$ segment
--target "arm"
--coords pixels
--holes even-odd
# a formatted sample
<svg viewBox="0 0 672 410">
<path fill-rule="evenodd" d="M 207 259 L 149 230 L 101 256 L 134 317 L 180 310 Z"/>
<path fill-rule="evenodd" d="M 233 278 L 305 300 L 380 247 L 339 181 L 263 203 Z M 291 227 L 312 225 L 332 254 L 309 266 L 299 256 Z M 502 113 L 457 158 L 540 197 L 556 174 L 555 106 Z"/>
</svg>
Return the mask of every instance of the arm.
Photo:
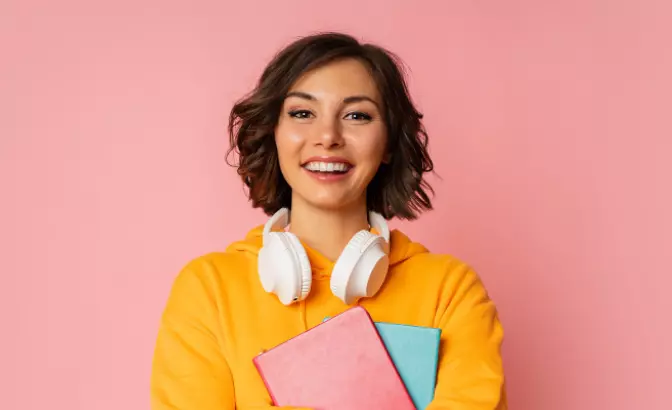
<svg viewBox="0 0 672 410">
<path fill-rule="evenodd" d="M 232 376 L 220 346 L 221 335 L 217 319 L 216 297 L 213 293 L 214 286 L 213 277 L 208 271 L 192 263 L 180 273 L 174 283 L 161 319 L 154 353 L 150 383 L 151 410 L 236 410 Z"/>
<path fill-rule="evenodd" d="M 180 273 L 174 283 L 161 319 L 153 358 L 150 383 L 150 410 L 237 410 L 232 375 L 221 348 L 222 333 L 219 327 L 217 295 L 213 292 L 219 285 L 215 271 L 203 262 L 193 262 Z M 278 408 L 270 406 L 253 408 L 257 410 Z"/>
<path fill-rule="evenodd" d="M 501 352 L 503 330 L 493 303 L 489 298 L 482 283 L 474 271 L 466 267 L 462 267 L 449 275 L 438 313 L 438 321 L 442 331 L 441 350 L 434 401 L 425 410 L 507 410 Z"/>
</svg>

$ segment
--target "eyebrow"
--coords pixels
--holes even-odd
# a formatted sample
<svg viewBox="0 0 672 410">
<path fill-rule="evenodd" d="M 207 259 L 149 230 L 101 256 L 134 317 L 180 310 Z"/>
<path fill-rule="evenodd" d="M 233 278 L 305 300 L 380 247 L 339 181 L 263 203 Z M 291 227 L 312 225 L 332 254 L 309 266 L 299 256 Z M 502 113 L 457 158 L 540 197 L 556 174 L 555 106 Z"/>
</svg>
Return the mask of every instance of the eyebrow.
<svg viewBox="0 0 672 410">
<path fill-rule="evenodd" d="M 343 102 L 347 104 L 359 102 L 364 101 L 368 101 L 372 103 L 378 107 L 380 105 L 373 99 L 365 95 L 353 95 L 355 96 L 350 96 L 343 99 Z M 311 101 L 316 101 L 317 99 L 316 97 L 308 93 L 299 91 L 293 91 L 288 93 L 285 97 L 285 99 L 292 97 L 300 98 Z"/>
</svg>

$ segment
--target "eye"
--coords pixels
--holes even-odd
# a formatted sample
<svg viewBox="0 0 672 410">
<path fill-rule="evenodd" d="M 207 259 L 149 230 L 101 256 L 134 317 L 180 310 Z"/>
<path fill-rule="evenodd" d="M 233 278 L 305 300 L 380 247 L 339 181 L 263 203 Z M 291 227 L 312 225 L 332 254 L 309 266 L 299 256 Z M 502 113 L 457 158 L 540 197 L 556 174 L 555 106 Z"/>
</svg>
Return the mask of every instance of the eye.
<svg viewBox="0 0 672 410">
<path fill-rule="evenodd" d="M 293 118 L 302 119 L 306 119 L 310 118 L 312 115 L 311 111 L 305 110 L 293 110 L 288 112 L 288 115 Z"/>
<path fill-rule="evenodd" d="M 373 118 L 370 115 L 363 112 L 352 112 L 347 114 L 345 118 L 349 118 L 354 120 L 357 121 L 369 121 Z"/>
</svg>

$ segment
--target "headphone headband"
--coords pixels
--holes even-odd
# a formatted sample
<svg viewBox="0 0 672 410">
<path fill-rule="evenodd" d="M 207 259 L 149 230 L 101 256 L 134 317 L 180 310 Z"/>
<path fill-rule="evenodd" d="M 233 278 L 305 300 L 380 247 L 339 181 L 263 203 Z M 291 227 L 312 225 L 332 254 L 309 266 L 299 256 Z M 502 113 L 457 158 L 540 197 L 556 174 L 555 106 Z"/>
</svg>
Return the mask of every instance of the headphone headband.
<svg viewBox="0 0 672 410">
<path fill-rule="evenodd" d="M 264 227 L 263 234 L 264 241 L 267 238 L 269 233 L 274 230 L 280 230 L 286 228 L 289 224 L 289 210 L 286 208 L 281 208 L 267 221 Z"/>
<path fill-rule="evenodd" d="M 268 220 L 264 226 L 263 234 L 264 240 L 265 240 L 270 232 L 274 230 L 278 230 L 286 228 L 289 224 L 290 220 L 289 208 L 281 208 Z M 370 211 L 369 214 L 369 223 L 371 227 L 377 230 L 388 244 L 390 240 L 390 230 L 384 217 L 376 212 Z"/>
<path fill-rule="evenodd" d="M 385 219 L 382 215 L 372 211 L 369 211 L 369 222 L 371 226 L 378 231 L 380 235 L 384 238 L 388 244 L 390 240 L 390 233 L 389 228 Z"/>
</svg>

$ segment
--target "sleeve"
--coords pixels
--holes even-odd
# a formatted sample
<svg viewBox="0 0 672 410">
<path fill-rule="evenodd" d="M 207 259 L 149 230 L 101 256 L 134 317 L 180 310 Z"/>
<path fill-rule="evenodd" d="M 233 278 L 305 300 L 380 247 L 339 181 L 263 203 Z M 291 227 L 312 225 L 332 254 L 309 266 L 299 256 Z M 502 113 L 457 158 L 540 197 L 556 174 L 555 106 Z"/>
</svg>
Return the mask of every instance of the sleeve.
<svg viewBox="0 0 672 410">
<path fill-rule="evenodd" d="M 232 375 L 221 348 L 222 334 L 218 319 L 218 300 L 215 291 L 219 285 L 214 270 L 203 262 L 193 262 L 180 272 L 173 285 L 161 318 L 152 363 L 150 383 L 150 410 L 237 410 Z M 278 409 L 277 407 L 254 407 L 254 410 Z"/>
<path fill-rule="evenodd" d="M 202 267 L 192 262 L 177 276 L 170 293 L 160 321 L 152 365 L 150 384 L 150 410 L 235 410 L 235 400 L 232 376 L 221 349 L 221 333 L 218 327 L 216 297 L 214 293 L 215 285 Z"/>
<path fill-rule="evenodd" d="M 440 358 L 434 399 L 426 410 L 507 410 L 504 373 L 501 352 L 503 337 L 503 330 L 494 304 L 490 299 L 480 279 L 473 270 L 465 266 L 448 276 L 446 286 L 438 312 L 438 322 L 442 330 Z"/>
</svg>

